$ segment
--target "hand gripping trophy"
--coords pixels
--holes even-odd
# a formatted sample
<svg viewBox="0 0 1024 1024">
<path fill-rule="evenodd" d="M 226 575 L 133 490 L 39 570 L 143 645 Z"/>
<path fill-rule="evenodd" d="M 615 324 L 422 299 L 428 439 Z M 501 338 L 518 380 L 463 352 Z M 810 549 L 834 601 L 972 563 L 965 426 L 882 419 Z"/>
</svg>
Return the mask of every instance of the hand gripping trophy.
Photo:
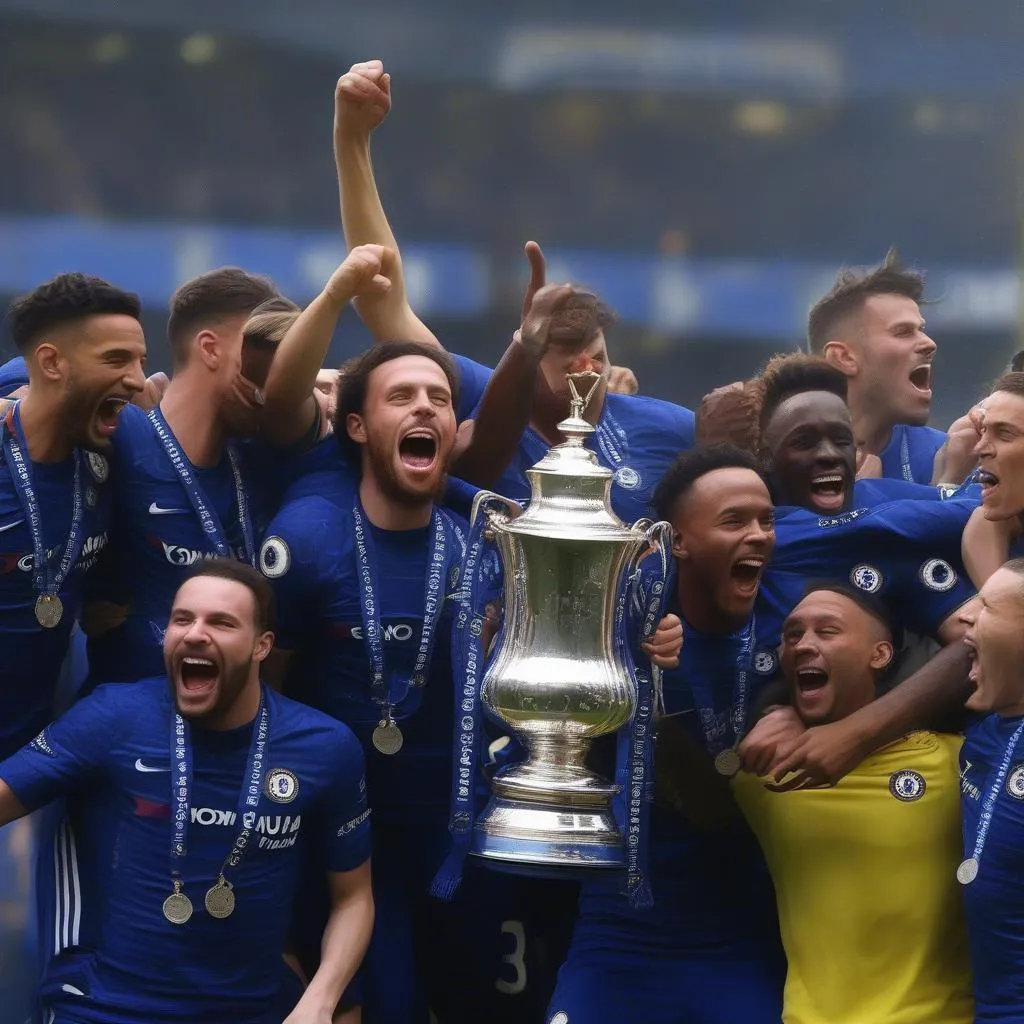
<svg viewBox="0 0 1024 1024">
<path fill-rule="evenodd" d="M 667 566 L 671 530 L 668 524 L 644 520 L 626 527 L 609 505 L 612 474 L 583 443 L 595 429 L 582 415 L 601 380 L 600 375 L 590 371 L 567 375 L 572 396 L 569 417 L 558 425 L 566 439 L 528 471 L 533 493 L 527 509 L 493 495 L 478 494 L 473 519 L 483 510 L 503 567 L 505 622 L 480 687 L 480 700 L 487 713 L 510 729 L 528 752 L 525 760 L 502 769 L 492 780 L 492 799 L 472 830 L 471 853 L 523 869 L 542 867 L 623 869 L 627 862 L 628 812 L 617 821 L 612 802 L 624 787 L 599 777 L 584 764 L 592 741 L 630 726 L 638 709 L 637 679 L 625 634 L 626 610 L 640 558 L 654 548 Z M 649 613 L 644 631 L 649 633 L 660 616 Z M 649 728 L 651 707 L 644 708 Z"/>
</svg>

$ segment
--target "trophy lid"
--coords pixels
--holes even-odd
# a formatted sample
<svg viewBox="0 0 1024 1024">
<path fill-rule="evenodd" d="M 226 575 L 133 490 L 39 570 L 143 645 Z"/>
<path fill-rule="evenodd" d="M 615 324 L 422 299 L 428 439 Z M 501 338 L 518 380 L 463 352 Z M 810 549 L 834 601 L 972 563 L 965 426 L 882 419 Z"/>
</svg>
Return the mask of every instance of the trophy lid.
<svg viewBox="0 0 1024 1024">
<path fill-rule="evenodd" d="M 583 414 L 601 382 L 602 376 L 592 370 L 566 374 L 571 395 L 569 416 L 558 424 L 558 429 L 565 437 L 566 441 L 552 447 L 540 461 L 526 472 L 533 490 L 527 511 L 508 525 L 513 532 L 585 539 L 634 539 L 634 532 L 621 521 L 612 509 L 610 499 L 612 471 L 600 464 L 595 453 L 584 446 L 585 439 L 595 432 L 595 427 L 585 419 Z"/>
</svg>

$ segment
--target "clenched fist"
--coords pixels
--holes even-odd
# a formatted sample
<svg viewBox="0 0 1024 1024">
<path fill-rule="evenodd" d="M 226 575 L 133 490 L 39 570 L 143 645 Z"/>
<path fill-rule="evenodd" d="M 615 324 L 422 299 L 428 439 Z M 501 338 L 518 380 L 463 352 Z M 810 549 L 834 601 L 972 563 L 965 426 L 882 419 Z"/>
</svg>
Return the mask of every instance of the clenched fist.
<svg viewBox="0 0 1024 1024">
<path fill-rule="evenodd" d="M 355 64 L 338 80 L 335 92 L 335 133 L 345 135 L 368 135 L 385 120 L 391 108 L 390 76 L 384 72 L 383 64 L 379 59 Z"/>
<path fill-rule="evenodd" d="M 352 249 L 324 287 L 324 293 L 342 305 L 357 297 L 374 294 L 384 294 L 391 288 L 391 280 L 388 275 L 389 265 L 396 258 L 393 251 L 379 244 L 364 244 Z"/>
</svg>

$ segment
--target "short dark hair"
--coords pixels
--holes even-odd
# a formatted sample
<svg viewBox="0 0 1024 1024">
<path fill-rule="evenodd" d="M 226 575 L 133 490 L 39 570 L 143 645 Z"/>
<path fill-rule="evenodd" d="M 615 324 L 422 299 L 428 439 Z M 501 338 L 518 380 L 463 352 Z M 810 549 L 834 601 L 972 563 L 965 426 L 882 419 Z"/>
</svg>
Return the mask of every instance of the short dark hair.
<svg viewBox="0 0 1024 1024">
<path fill-rule="evenodd" d="M 822 357 L 796 353 L 789 355 L 776 357 L 769 361 L 761 374 L 764 385 L 759 421 L 761 433 L 781 403 L 798 394 L 814 391 L 825 391 L 836 395 L 846 403 L 847 397 L 847 377 Z"/>
<path fill-rule="evenodd" d="M 549 334 L 552 345 L 571 350 L 582 349 L 592 342 L 598 333 L 613 325 L 618 320 L 613 310 L 593 293 L 583 289 L 575 291 L 568 299 L 565 305 L 552 316 Z"/>
<path fill-rule="evenodd" d="M 260 304 L 278 295 L 273 282 L 267 277 L 251 274 L 237 267 L 225 267 L 205 273 L 186 282 L 177 289 L 171 298 L 167 332 L 170 349 L 176 366 L 182 366 L 187 360 L 189 343 L 197 331 L 234 317 L 249 316 Z"/>
<path fill-rule="evenodd" d="M 255 624 L 258 632 L 273 631 L 276 625 L 276 603 L 273 589 L 261 573 L 248 564 L 235 559 L 219 557 L 201 560 L 188 570 L 183 582 L 200 577 L 211 577 L 233 581 L 241 584 L 249 590 L 253 596 Z"/>
<path fill-rule="evenodd" d="M 137 295 L 121 290 L 103 279 L 79 273 L 64 273 L 13 300 L 8 308 L 7 317 L 13 339 L 19 350 L 24 353 L 36 345 L 53 329 L 98 315 L 127 315 L 139 321 L 141 313 L 141 304 Z"/>
<path fill-rule="evenodd" d="M 1020 397 L 1024 397 L 1024 372 L 1012 371 L 1004 374 L 997 379 L 992 388 L 992 393 L 999 392 L 1004 392 L 1015 395 Z"/>
<path fill-rule="evenodd" d="M 337 399 L 333 422 L 334 433 L 343 454 L 353 467 L 358 468 L 361 461 L 361 446 L 348 435 L 346 424 L 347 416 L 352 413 L 361 414 L 365 405 L 369 378 L 373 371 L 389 361 L 406 356 L 422 356 L 435 362 L 444 372 L 451 390 L 453 407 L 458 408 L 459 380 L 457 367 L 451 356 L 439 346 L 413 341 L 390 341 L 376 344 L 369 350 L 342 365 L 337 385 Z"/>
<path fill-rule="evenodd" d="M 1024 349 L 1015 353 L 1011 359 L 1008 372 L 1020 372 L 1024 371 Z"/>
<path fill-rule="evenodd" d="M 881 264 L 868 270 L 845 269 L 840 271 L 830 291 L 813 306 L 808 317 L 808 342 L 812 352 L 821 354 L 840 320 L 861 308 L 866 299 L 872 295 L 891 294 L 902 295 L 920 304 L 924 291 L 924 278 L 922 274 L 908 270 L 902 266 L 895 248 L 890 248 Z"/>
<path fill-rule="evenodd" d="M 750 452 L 730 443 L 723 443 L 705 446 L 698 446 L 680 454 L 659 482 L 654 492 L 652 503 L 658 520 L 671 522 L 677 504 L 680 498 L 687 494 L 698 479 L 715 470 L 733 468 L 749 469 L 763 479 L 763 474 L 754 455 Z"/>
<path fill-rule="evenodd" d="M 830 592 L 846 598 L 855 604 L 882 625 L 891 638 L 894 632 L 889 611 L 883 601 L 843 580 L 819 579 L 810 581 L 804 586 L 801 601 L 817 592 Z"/>
</svg>

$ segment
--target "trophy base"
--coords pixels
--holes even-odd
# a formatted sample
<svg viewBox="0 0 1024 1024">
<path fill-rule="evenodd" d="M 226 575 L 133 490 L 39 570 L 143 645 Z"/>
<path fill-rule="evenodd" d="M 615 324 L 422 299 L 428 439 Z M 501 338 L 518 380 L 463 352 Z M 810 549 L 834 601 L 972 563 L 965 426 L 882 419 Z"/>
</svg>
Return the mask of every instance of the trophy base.
<svg viewBox="0 0 1024 1024">
<path fill-rule="evenodd" d="M 494 796 L 475 826 L 471 853 L 492 862 L 494 867 L 536 874 L 539 869 L 552 869 L 555 875 L 623 869 L 625 862 L 625 843 L 609 804 L 618 790 L 584 769 L 562 765 L 557 782 L 548 775 L 543 785 L 528 763 L 507 768 L 492 781 Z"/>
</svg>

